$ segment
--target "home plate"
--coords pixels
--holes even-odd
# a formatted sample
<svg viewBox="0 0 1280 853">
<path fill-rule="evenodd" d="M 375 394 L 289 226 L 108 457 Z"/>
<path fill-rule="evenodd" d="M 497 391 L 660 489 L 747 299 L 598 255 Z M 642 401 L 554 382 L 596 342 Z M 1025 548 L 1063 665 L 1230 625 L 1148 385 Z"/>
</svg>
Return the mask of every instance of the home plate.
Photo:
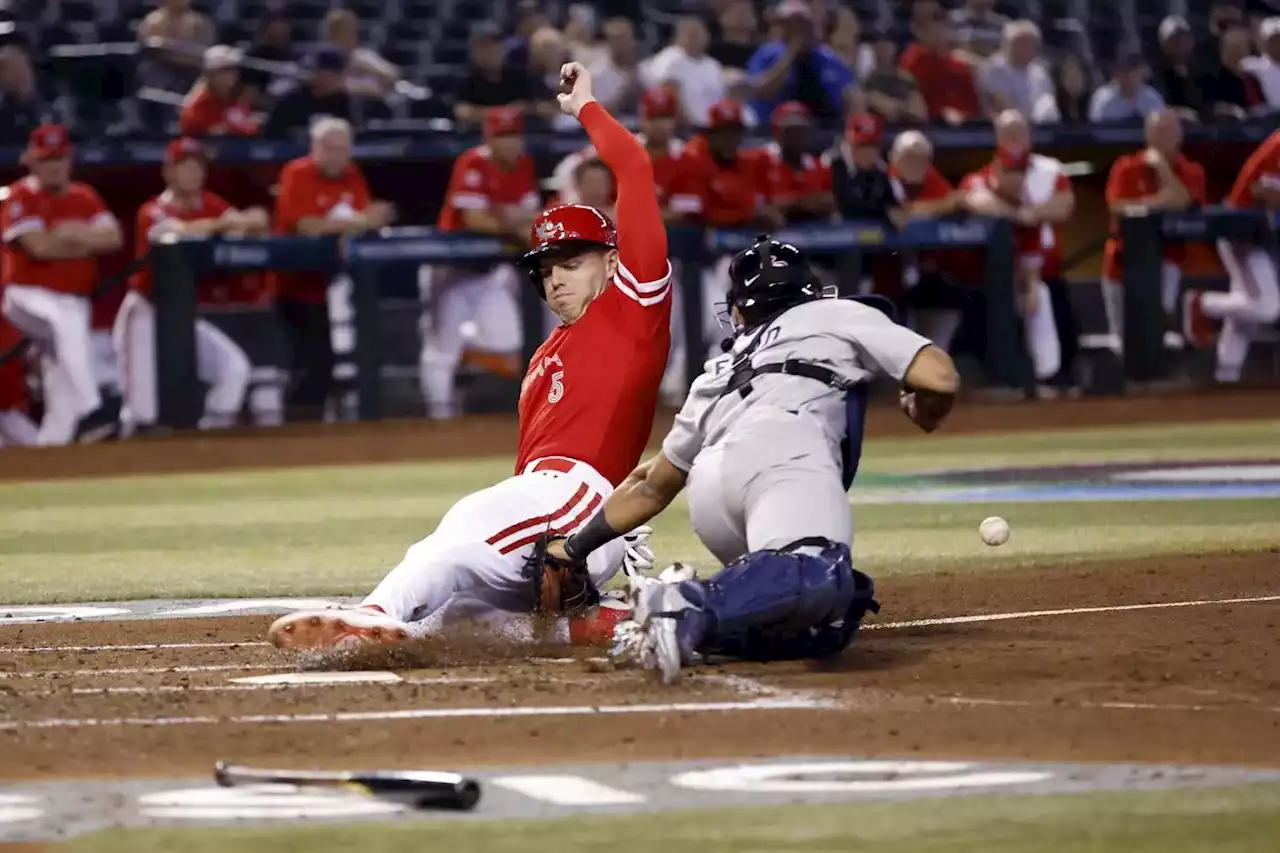
<svg viewBox="0 0 1280 853">
<path fill-rule="evenodd" d="M 389 671 L 339 671 L 337 672 L 296 672 L 232 678 L 231 683 L 257 685 L 321 685 L 375 683 L 398 683 L 403 680 L 401 676 Z"/>
</svg>

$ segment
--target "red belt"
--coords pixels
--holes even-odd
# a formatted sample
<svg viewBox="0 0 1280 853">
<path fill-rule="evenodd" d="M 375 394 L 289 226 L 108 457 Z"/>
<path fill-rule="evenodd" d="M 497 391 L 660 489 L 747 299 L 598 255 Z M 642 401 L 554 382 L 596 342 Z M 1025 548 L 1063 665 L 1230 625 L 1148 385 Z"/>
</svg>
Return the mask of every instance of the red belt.
<svg viewBox="0 0 1280 853">
<path fill-rule="evenodd" d="M 547 471 L 561 473 L 569 473 L 577 463 L 573 460 L 555 457 L 542 459 L 535 463 L 532 472 L 542 472 Z"/>
</svg>

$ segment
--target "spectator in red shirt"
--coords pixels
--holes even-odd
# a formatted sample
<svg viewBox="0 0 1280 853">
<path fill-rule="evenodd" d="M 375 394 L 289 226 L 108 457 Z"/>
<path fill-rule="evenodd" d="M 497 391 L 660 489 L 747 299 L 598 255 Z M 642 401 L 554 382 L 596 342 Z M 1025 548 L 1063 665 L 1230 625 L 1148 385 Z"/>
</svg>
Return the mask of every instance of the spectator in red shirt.
<svg viewBox="0 0 1280 853">
<path fill-rule="evenodd" d="M 252 113 L 239 81 L 239 65 L 242 59 L 241 51 L 225 46 L 214 46 L 204 52 L 204 73 L 189 93 L 183 105 L 180 118 L 180 131 L 184 136 L 195 137 L 224 135 L 237 136 L 255 136 L 259 131 L 259 123 Z"/>
<path fill-rule="evenodd" d="M 912 27 L 917 42 L 908 46 L 901 56 L 900 65 L 902 70 L 913 76 L 923 97 L 930 119 L 956 125 L 982 117 L 983 113 L 972 68 L 952 54 L 950 29 L 945 14 L 940 11 L 925 17 Z"/>
<path fill-rule="evenodd" d="M 836 210 L 831 169 L 817 157 L 810 153 L 812 118 L 806 106 L 798 101 L 788 101 L 776 108 L 772 119 L 774 142 L 764 148 L 764 192 L 767 202 L 778 209 L 789 223 L 830 219 Z"/>
</svg>

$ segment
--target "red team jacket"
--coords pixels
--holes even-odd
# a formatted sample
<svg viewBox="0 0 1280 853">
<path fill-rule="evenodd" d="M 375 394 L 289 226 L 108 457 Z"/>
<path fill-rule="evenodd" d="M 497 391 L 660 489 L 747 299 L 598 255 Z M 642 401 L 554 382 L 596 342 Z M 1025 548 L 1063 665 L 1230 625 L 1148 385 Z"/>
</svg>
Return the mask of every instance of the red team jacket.
<svg viewBox="0 0 1280 853">
<path fill-rule="evenodd" d="M 0 227 L 4 244 L 3 283 L 42 287 L 50 290 L 87 297 L 97 281 L 98 261 L 96 257 L 41 261 L 30 256 L 15 242 L 20 235 L 34 230 L 52 230 L 59 222 L 78 221 L 94 225 L 113 219 L 104 201 L 94 189 L 83 183 L 70 182 L 65 190 L 55 193 L 40 188 L 34 177 L 27 177 L 11 185 L 9 197 L 0 213 Z"/>
<path fill-rule="evenodd" d="M 670 344 L 670 266 L 667 259 L 667 238 L 657 196 L 652 165 L 641 143 L 596 102 L 581 110 L 580 119 L 601 159 L 618 178 L 617 228 L 620 270 L 577 322 L 556 328 L 538 349 L 523 380 L 519 402 L 520 430 L 517 473 L 538 458 L 557 455 L 587 463 L 612 483 L 618 485 L 637 464 L 648 441 Z"/>
<path fill-rule="evenodd" d="M 176 205 L 172 191 L 168 190 L 146 203 L 139 209 L 135 233 L 135 259 L 145 258 L 150 251 L 152 238 L 160 225 L 174 220 L 188 222 L 219 218 L 232 206 L 219 196 L 206 190 L 202 191 L 199 203 L 193 207 L 184 209 Z M 130 277 L 129 286 L 149 299 L 151 295 L 152 279 L 150 266 L 146 265 Z"/>
</svg>

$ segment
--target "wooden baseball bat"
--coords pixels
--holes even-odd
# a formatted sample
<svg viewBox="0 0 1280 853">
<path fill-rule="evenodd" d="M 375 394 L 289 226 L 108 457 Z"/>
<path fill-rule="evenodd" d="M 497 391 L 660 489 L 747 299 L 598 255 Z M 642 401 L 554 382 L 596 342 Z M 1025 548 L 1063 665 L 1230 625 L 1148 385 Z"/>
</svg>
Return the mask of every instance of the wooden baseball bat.
<svg viewBox="0 0 1280 853">
<path fill-rule="evenodd" d="M 215 765 L 214 779 L 220 787 L 268 784 L 289 784 L 301 787 L 321 787 L 346 789 L 371 797 L 423 809 L 470 811 L 479 802 L 481 791 L 478 781 L 454 773 L 430 771 L 367 771 L 345 772 L 283 770 L 251 768 L 220 761 Z"/>
</svg>

